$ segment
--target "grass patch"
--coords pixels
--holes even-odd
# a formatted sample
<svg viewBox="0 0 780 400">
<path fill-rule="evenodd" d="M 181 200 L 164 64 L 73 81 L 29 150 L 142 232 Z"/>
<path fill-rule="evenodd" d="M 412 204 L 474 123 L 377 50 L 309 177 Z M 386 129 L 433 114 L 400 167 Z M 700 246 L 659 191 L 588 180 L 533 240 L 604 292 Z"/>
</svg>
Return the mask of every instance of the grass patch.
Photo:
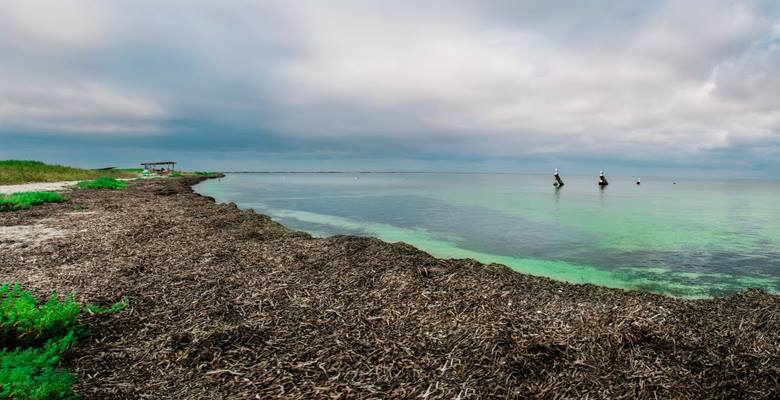
<svg viewBox="0 0 780 400">
<path fill-rule="evenodd" d="M 181 177 L 185 176 L 183 174 L 178 172 L 174 172 L 169 175 L 171 177 Z"/>
<path fill-rule="evenodd" d="M 109 189 L 113 190 L 124 189 L 128 186 L 126 182 L 107 177 L 99 177 L 99 178 L 92 180 L 83 181 L 79 182 L 77 186 L 82 189 Z"/>
<path fill-rule="evenodd" d="M 69 371 L 58 366 L 61 357 L 75 342 L 74 334 L 70 333 L 60 339 L 50 341 L 40 348 L 33 347 L 29 348 L 9 350 L 0 350 L 0 398 L 18 400 L 76 399 L 71 388 L 76 380 Z"/>
<path fill-rule="evenodd" d="M 26 209 L 32 206 L 48 203 L 53 203 L 64 202 L 68 200 L 67 198 L 55 192 L 20 192 L 7 195 L 0 195 L 0 211 L 12 211 Z"/>
<path fill-rule="evenodd" d="M 86 329 L 77 323 L 77 318 L 82 311 L 70 294 L 63 300 L 53 293 L 46 302 L 39 302 L 30 292 L 23 290 L 18 284 L 0 286 L 0 398 L 5 399 L 21 400 L 76 399 L 71 389 L 76 380 L 69 371 L 60 366 L 61 359 L 76 343 L 79 338 L 85 335 Z M 117 312 L 125 308 L 129 302 L 126 297 L 121 301 L 107 308 L 87 304 L 85 310 L 92 314 L 101 314 Z"/>
<path fill-rule="evenodd" d="M 23 345 L 41 344 L 51 339 L 56 338 L 71 330 L 75 323 L 80 310 L 71 295 L 62 302 L 55 293 L 45 302 L 39 304 L 37 300 L 30 292 L 22 290 L 18 284 L 11 286 L 7 284 L 0 286 L 0 344 L 4 347 L 17 347 Z"/>
<path fill-rule="evenodd" d="M 70 295 L 62 302 L 55 293 L 45 302 L 39 304 L 36 298 L 29 292 L 24 290 L 18 285 L 0 285 L 0 376 L 0 399 L 69 399 L 74 397 L 71 388 L 75 380 L 69 372 L 58 367 L 60 358 L 74 344 L 79 333 L 76 320 L 81 310 Z"/>
<path fill-rule="evenodd" d="M 91 314 L 110 314 L 119 312 L 126 308 L 129 304 L 129 299 L 125 295 L 122 300 L 119 301 L 108 307 L 102 307 L 97 305 L 89 304 L 85 306 L 86 311 Z"/>
<path fill-rule="evenodd" d="M 80 180 L 92 179 L 104 176 L 114 178 L 128 178 L 135 177 L 139 173 L 139 169 L 125 169 L 97 170 L 76 168 L 59 165 L 46 164 L 39 161 L 9 160 L 0 160 L 0 184 L 19 184 L 33 182 L 44 182 Z"/>
</svg>

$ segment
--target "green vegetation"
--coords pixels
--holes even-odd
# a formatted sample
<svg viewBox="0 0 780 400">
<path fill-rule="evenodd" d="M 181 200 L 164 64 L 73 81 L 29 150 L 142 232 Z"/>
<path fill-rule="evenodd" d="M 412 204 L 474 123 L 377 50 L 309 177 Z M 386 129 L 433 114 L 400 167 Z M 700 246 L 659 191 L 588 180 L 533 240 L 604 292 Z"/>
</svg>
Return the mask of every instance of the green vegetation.
<svg viewBox="0 0 780 400">
<path fill-rule="evenodd" d="M 109 314 L 116 313 L 121 311 L 129 305 L 129 299 L 125 295 L 122 300 L 119 301 L 108 307 L 103 307 L 91 304 L 85 306 L 86 311 L 91 314 Z"/>
<path fill-rule="evenodd" d="M 0 286 L 0 361 L 0 398 L 9 399 L 73 399 L 71 387 L 75 381 L 69 371 L 57 368 L 61 357 L 75 342 L 79 331 L 76 320 L 80 310 L 70 295 L 62 302 L 55 293 L 46 302 L 39 304 L 29 291 L 23 291 L 18 284 L 13 286 L 5 285 Z"/>
<path fill-rule="evenodd" d="M 8 195 L 0 195 L 0 211 L 12 211 L 26 209 L 32 206 L 47 203 L 65 202 L 69 199 L 55 192 L 19 192 Z"/>
<path fill-rule="evenodd" d="M 24 400 L 75 399 L 72 390 L 75 379 L 68 370 L 60 367 L 60 360 L 87 330 L 76 322 L 81 310 L 71 295 L 62 301 L 55 293 L 46 302 L 40 303 L 30 292 L 22 290 L 19 284 L 12 285 L 0 285 L 0 399 Z M 121 301 L 107 308 L 87 304 L 85 310 L 92 314 L 114 313 L 123 309 L 129 304 L 126 297 Z"/>
<path fill-rule="evenodd" d="M 82 189 L 112 189 L 110 190 L 124 189 L 128 186 L 126 182 L 107 177 L 100 177 L 93 180 L 83 181 L 79 182 L 77 186 Z"/>
<path fill-rule="evenodd" d="M 70 372 L 64 369 L 58 368 L 60 358 L 75 342 L 73 333 L 69 333 L 61 339 L 49 341 L 40 348 L 31 347 L 31 348 L 9 350 L 5 349 L 0 350 L 0 398 L 7 399 L 22 400 L 76 399 L 71 389 L 76 380 Z"/>
<path fill-rule="evenodd" d="M 8 160 L 0 160 L 0 184 L 19 184 L 33 182 L 45 182 L 75 180 L 94 179 L 102 176 L 114 178 L 125 178 L 134 177 L 141 171 L 137 169 L 117 169 L 99 170 L 83 169 L 57 165 L 51 165 L 38 161 Z"/>
<path fill-rule="evenodd" d="M 183 177 L 184 175 L 182 173 L 176 172 L 174 172 L 170 174 L 169 177 Z"/>
<path fill-rule="evenodd" d="M 203 171 L 196 171 L 195 170 L 194 175 L 199 176 L 209 176 L 213 174 L 214 173 Z"/>
<path fill-rule="evenodd" d="M 10 343 L 18 345 L 44 342 L 62 335 L 73 327 L 80 310 L 72 296 L 68 296 L 64 301 L 60 301 L 56 294 L 52 294 L 48 301 L 40 304 L 30 292 L 24 291 L 18 284 L 13 286 L 5 285 L 0 286 L 0 342 L 4 345 Z"/>
</svg>

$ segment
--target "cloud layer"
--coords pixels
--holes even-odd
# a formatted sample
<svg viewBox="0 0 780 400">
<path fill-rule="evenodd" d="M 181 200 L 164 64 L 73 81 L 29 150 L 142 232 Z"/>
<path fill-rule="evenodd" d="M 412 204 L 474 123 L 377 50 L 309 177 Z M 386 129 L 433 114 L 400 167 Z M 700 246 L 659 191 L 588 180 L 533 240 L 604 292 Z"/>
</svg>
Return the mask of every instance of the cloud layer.
<svg viewBox="0 0 780 400">
<path fill-rule="evenodd" d="M 7 143 L 0 156 L 12 156 L 35 138 L 45 138 L 62 155 L 64 146 L 131 147 L 140 152 L 159 152 L 178 142 L 189 152 L 207 152 L 217 168 L 220 153 L 252 163 L 261 154 L 266 160 L 306 158 L 315 169 L 317 160 L 347 160 L 342 165 L 354 166 L 360 158 L 386 158 L 385 169 L 397 169 L 399 161 L 425 168 L 425 160 L 437 160 L 442 168 L 468 169 L 475 162 L 490 165 L 490 160 L 552 160 L 577 164 L 640 164 L 649 167 L 742 169 L 773 177 L 780 174 L 780 7 L 774 1 L 592 2 L 580 7 L 566 2 L 466 1 L 393 2 L 387 1 L 300 1 L 292 2 L 94 1 L 0 0 L 0 136 Z"/>
</svg>

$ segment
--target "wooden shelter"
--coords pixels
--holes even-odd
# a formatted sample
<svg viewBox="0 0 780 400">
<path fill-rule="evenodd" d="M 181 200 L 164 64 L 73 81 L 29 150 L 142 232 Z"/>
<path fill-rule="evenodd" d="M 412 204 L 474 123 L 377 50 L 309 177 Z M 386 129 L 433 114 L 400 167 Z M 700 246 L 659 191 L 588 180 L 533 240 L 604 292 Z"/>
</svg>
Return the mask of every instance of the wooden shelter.
<svg viewBox="0 0 780 400">
<path fill-rule="evenodd" d="M 149 162 L 141 163 L 145 170 L 153 173 L 166 174 L 175 171 L 175 167 L 177 163 L 176 161 L 161 161 L 157 162 Z"/>
</svg>

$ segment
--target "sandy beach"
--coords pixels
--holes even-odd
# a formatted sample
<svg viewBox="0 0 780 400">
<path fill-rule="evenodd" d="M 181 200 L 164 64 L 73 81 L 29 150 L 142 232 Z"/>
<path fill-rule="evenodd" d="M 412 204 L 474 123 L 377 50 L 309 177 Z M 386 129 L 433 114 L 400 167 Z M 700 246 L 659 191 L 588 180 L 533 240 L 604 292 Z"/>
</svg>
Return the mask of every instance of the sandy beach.
<svg viewBox="0 0 780 400">
<path fill-rule="evenodd" d="M 317 238 L 288 229 L 264 216 L 195 194 L 190 187 L 204 178 L 132 181 L 124 191 L 72 190 L 69 202 L 39 206 L 16 212 L 0 213 L 0 274 L 4 281 L 21 283 L 38 295 L 73 292 L 79 301 L 108 305 L 127 295 L 131 306 L 109 317 L 85 316 L 92 337 L 80 343 L 64 363 L 78 376 L 77 393 L 82 399 L 327 398 L 687 398 L 778 398 L 780 387 L 780 298 L 756 290 L 720 299 L 689 301 L 652 294 L 565 283 L 516 273 L 503 266 L 467 260 L 439 260 L 406 244 L 347 236 Z"/>
<path fill-rule="evenodd" d="M 71 190 L 79 181 L 57 181 L 55 182 L 38 182 L 21 184 L 11 185 L 0 185 L 0 194 L 9 194 L 21 192 L 26 192 L 47 191 L 51 192 L 55 191 L 59 192 Z M 124 178 L 119 178 L 120 181 L 129 181 L 132 179 Z"/>
<path fill-rule="evenodd" d="M 0 194 L 8 194 L 20 192 L 50 191 L 63 191 L 78 183 L 78 181 L 60 181 L 56 182 L 40 182 L 23 184 L 13 185 L 0 185 Z"/>
</svg>

